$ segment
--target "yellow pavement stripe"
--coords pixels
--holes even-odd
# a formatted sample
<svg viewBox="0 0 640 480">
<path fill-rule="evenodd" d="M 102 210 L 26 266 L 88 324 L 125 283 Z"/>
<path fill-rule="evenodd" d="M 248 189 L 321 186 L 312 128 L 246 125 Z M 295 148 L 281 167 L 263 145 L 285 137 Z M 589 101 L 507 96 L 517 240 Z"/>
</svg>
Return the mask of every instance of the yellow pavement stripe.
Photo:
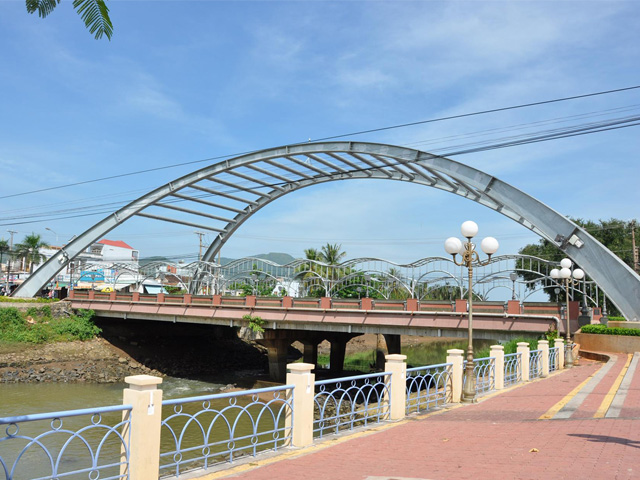
<svg viewBox="0 0 640 480">
<path fill-rule="evenodd" d="M 548 410 L 546 413 L 539 417 L 539 420 L 551 419 L 574 397 L 578 394 L 583 387 L 593 378 L 600 369 L 599 369 L 594 372 L 587 378 L 562 399 Z"/>
<path fill-rule="evenodd" d="M 632 354 L 628 354 L 628 358 L 626 363 L 607 394 L 605 396 L 600 406 L 592 418 L 604 418 L 604 417 L 612 402 L 617 392 L 628 369 L 632 359 Z"/>
</svg>

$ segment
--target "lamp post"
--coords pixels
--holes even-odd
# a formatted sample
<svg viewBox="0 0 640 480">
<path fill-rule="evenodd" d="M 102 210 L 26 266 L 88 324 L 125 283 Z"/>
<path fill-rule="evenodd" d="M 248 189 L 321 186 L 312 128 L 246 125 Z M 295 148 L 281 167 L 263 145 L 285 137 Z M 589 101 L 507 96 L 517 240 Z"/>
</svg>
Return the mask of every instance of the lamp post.
<svg viewBox="0 0 640 480">
<path fill-rule="evenodd" d="M 573 264 L 569 258 L 563 258 L 560 263 L 560 269 L 555 268 L 550 271 L 550 277 L 557 283 L 564 286 L 566 295 L 566 307 L 565 311 L 566 325 L 566 331 L 565 335 L 566 339 L 566 345 L 570 347 L 571 343 L 570 330 L 569 299 L 569 286 L 578 284 L 581 279 L 583 279 L 585 274 L 583 270 L 578 268 L 571 270 Z M 573 356 L 572 349 L 565 349 L 565 365 L 569 368 L 573 366 Z"/>
<path fill-rule="evenodd" d="M 368 299 L 369 295 L 369 282 L 371 278 L 372 277 L 368 274 L 365 274 L 364 277 L 365 282 L 366 286 L 366 296 Z"/>
<path fill-rule="evenodd" d="M 465 403 L 474 403 L 476 394 L 476 385 L 474 372 L 473 333 L 472 323 L 473 315 L 473 293 L 472 289 L 473 283 L 473 269 L 474 265 L 483 266 L 489 263 L 491 256 L 499 249 L 499 243 L 495 238 L 491 237 L 484 238 L 481 243 L 481 248 L 488 257 L 486 261 L 482 262 L 471 240 L 478 232 L 478 227 L 476 223 L 472 221 L 465 221 L 461 227 L 462 236 L 466 238 L 466 242 L 461 242 L 457 237 L 451 237 L 446 240 L 444 245 L 446 252 L 452 255 L 453 261 L 456 265 L 468 267 L 468 338 L 467 359 L 465 371 L 465 381 L 461 401 Z M 457 254 L 461 254 L 461 260 L 459 263 L 456 259 Z"/>
<path fill-rule="evenodd" d="M 45 227 L 45 230 L 47 230 L 53 233 L 56 237 L 56 244 L 59 244 L 58 243 L 58 234 L 50 228 L 49 227 Z M 57 245 L 55 245 L 57 246 L 59 245 Z"/>
<path fill-rule="evenodd" d="M 257 274 L 254 273 L 250 275 L 250 276 L 252 280 L 253 290 L 253 294 L 255 297 L 257 288 L 256 290 L 257 277 L 258 279 Z"/>
<path fill-rule="evenodd" d="M 518 277 L 518 276 L 515 272 L 511 272 L 509 276 L 509 277 L 512 282 L 512 300 L 516 300 L 515 287 L 515 283 Z"/>
</svg>

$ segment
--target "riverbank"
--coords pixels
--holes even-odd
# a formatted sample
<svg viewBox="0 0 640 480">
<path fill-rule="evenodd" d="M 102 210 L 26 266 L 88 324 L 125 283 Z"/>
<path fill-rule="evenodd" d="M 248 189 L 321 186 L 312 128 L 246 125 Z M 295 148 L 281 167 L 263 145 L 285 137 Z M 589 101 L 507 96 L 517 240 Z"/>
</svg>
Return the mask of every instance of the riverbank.
<svg viewBox="0 0 640 480">
<path fill-rule="evenodd" d="M 60 342 L 45 344 L 8 344 L 0 345 L 0 382 L 10 383 L 19 382 L 54 382 L 67 383 L 71 382 L 114 383 L 121 382 L 125 376 L 140 374 L 158 375 L 162 376 L 161 372 L 143 365 L 101 337 L 86 341 Z"/>
</svg>

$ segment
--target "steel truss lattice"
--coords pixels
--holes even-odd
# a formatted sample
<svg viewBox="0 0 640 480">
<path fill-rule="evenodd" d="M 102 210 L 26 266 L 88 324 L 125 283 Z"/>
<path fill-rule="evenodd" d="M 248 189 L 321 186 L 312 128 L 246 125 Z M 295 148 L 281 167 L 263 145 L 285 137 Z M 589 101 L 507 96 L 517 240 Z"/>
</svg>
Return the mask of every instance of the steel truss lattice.
<svg viewBox="0 0 640 480">
<path fill-rule="evenodd" d="M 216 163 L 174 180 L 135 200 L 79 235 L 30 276 L 14 293 L 19 296 L 33 296 L 69 262 L 91 244 L 122 223 L 136 217 L 183 225 L 215 233 L 216 237 L 202 258 L 209 262 L 240 226 L 263 207 L 291 192 L 310 186 L 333 181 L 356 179 L 389 180 L 403 181 L 435 188 L 464 197 L 501 213 L 555 244 L 587 272 L 623 314 L 630 320 L 640 318 L 640 276 L 579 226 L 534 198 L 495 177 L 453 160 L 418 150 L 389 145 L 358 142 L 324 142 L 287 146 L 252 153 Z"/>
</svg>

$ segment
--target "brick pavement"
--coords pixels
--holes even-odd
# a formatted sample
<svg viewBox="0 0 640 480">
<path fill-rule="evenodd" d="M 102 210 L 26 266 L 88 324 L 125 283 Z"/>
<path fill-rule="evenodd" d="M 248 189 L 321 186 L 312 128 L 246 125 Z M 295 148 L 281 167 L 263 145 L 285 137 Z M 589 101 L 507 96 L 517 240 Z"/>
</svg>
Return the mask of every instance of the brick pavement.
<svg viewBox="0 0 640 480">
<path fill-rule="evenodd" d="M 435 414 L 410 418 L 395 424 L 388 424 L 349 436 L 331 439 L 274 459 L 255 459 L 251 464 L 204 476 L 201 480 L 219 478 L 246 480 L 282 480 L 299 478 L 303 480 L 376 480 L 505 479 L 640 479 L 640 368 L 631 381 L 626 400 L 618 418 L 592 418 L 627 362 L 627 355 L 613 355 L 615 363 L 568 419 L 539 419 L 579 385 L 595 375 L 602 367 L 601 363 L 581 359 L 578 366 L 539 380 L 482 398 L 478 404 L 457 406 Z"/>
</svg>

